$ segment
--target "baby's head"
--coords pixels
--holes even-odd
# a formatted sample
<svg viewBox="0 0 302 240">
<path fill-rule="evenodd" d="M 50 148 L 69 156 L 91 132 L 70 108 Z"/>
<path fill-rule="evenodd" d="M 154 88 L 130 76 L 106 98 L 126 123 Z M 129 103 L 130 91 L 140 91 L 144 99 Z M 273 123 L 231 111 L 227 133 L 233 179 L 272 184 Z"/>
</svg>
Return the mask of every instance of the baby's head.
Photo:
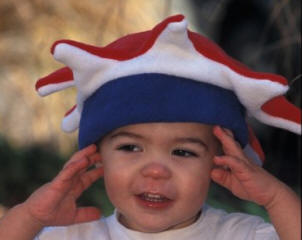
<svg viewBox="0 0 302 240">
<path fill-rule="evenodd" d="M 57 71 L 38 81 L 36 87 L 40 95 L 46 95 L 75 85 L 78 91 L 77 104 L 65 116 L 62 127 L 67 132 L 79 129 L 79 144 L 81 149 L 100 140 L 99 146 L 105 169 L 105 180 L 109 197 L 120 213 L 120 220 L 127 226 L 142 231 L 155 232 L 187 225 L 194 221 L 204 202 L 208 191 L 213 156 L 219 153 L 220 147 L 212 132 L 213 125 L 218 125 L 231 130 L 246 153 L 258 163 L 261 163 L 261 151 L 246 121 L 246 116 L 252 116 L 264 123 L 274 126 L 287 129 L 297 133 L 301 132 L 301 117 L 300 110 L 291 104 L 282 96 L 288 89 L 286 78 L 277 75 L 253 72 L 228 56 L 216 45 L 206 38 L 187 29 L 187 23 L 183 15 L 177 15 L 166 19 L 149 31 L 128 35 L 104 47 L 96 47 L 68 40 L 57 41 L 51 50 L 55 58 L 68 66 Z"/>
<path fill-rule="evenodd" d="M 220 146 L 212 131 L 212 126 L 198 123 L 146 123 L 125 126 L 117 129 L 105 136 L 100 143 L 99 147 L 103 162 L 105 183 L 108 196 L 120 214 L 120 221 L 129 228 L 144 232 L 157 232 L 186 226 L 193 222 L 200 211 L 208 192 L 210 180 L 210 171 L 213 165 L 212 158 L 219 152 Z"/>
</svg>

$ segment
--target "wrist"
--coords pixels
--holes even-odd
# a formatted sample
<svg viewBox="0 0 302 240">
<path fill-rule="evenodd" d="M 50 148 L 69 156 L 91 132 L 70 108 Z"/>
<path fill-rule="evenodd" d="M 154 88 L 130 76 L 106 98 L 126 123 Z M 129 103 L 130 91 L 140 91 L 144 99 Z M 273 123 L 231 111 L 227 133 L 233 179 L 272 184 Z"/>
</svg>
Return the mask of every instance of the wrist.
<svg viewBox="0 0 302 240">
<path fill-rule="evenodd" d="M 282 182 L 281 181 L 277 181 L 280 183 L 276 186 L 276 189 L 275 193 L 270 201 L 266 203 L 266 204 L 262 206 L 269 212 L 274 208 L 281 206 L 284 202 L 285 201 L 290 198 L 290 199 L 297 198 L 296 194 L 295 193 L 292 189 Z"/>
<path fill-rule="evenodd" d="M 24 204 L 19 204 L 11 209 L 1 218 L 0 225 L 0 239 L 21 240 L 31 240 L 40 232 L 43 227 L 43 225 L 38 222 L 27 212 L 26 207 Z"/>
<path fill-rule="evenodd" d="M 282 239 L 296 240 L 300 239 L 301 233 L 301 201 L 297 194 L 289 187 L 282 182 L 279 189 L 277 194 L 272 201 L 268 203 L 265 207 L 269 215 L 270 219 L 276 230 L 281 240 Z"/>
<path fill-rule="evenodd" d="M 14 207 L 20 214 L 18 215 L 22 216 L 20 220 L 21 220 L 29 226 L 33 231 L 37 231 L 37 232 L 41 230 L 41 229 L 45 227 L 45 225 L 40 222 L 40 221 L 30 214 L 30 212 L 27 206 L 26 207 L 26 203 L 22 203 Z"/>
</svg>

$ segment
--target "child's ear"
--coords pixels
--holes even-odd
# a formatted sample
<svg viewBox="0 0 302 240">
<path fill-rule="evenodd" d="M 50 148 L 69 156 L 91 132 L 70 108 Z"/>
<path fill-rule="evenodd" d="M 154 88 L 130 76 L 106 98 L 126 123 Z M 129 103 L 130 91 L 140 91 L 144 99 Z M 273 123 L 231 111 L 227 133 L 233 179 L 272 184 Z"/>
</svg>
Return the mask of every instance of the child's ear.
<svg viewBox="0 0 302 240">
<path fill-rule="evenodd" d="M 96 147 L 96 151 L 99 155 L 100 154 L 100 150 L 101 140 L 100 140 L 95 143 Z M 98 168 L 103 167 L 103 165 L 102 161 L 98 161 L 97 163 L 96 161 L 95 167 Z"/>
<path fill-rule="evenodd" d="M 95 168 L 103 168 L 104 167 L 103 164 L 103 160 L 101 155 L 100 154 L 100 152 L 98 148 L 97 150 L 98 156 L 99 154 L 101 156 L 99 160 L 94 164 Z"/>
<path fill-rule="evenodd" d="M 213 126 L 212 131 L 211 129 L 213 138 L 214 146 L 214 152 L 215 156 L 219 156 L 223 155 L 223 150 L 221 142 L 219 140 L 214 133 L 214 130 L 215 126 Z"/>
<path fill-rule="evenodd" d="M 217 141 L 216 155 L 219 156 L 225 155 L 224 154 L 221 142 Z"/>
<path fill-rule="evenodd" d="M 215 155 L 218 156 L 224 155 L 222 144 L 216 137 L 214 134 L 215 153 Z"/>
<path fill-rule="evenodd" d="M 101 139 L 95 142 L 95 144 L 97 149 L 96 150 L 99 154 L 101 149 L 100 150 L 101 147 L 102 139 Z"/>
</svg>

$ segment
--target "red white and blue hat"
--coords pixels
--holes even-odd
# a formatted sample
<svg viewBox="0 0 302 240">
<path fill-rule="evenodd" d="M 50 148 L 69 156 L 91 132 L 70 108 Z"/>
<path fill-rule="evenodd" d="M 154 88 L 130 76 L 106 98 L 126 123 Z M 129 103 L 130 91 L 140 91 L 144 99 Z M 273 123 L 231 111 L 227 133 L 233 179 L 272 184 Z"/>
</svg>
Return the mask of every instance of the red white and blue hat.
<svg viewBox="0 0 302 240">
<path fill-rule="evenodd" d="M 45 77 L 38 80 L 36 88 L 40 95 L 44 96 L 71 87 L 77 87 L 77 103 L 65 116 L 62 123 L 62 129 L 68 133 L 79 128 L 79 147 L 83 148 L 97 141 L 112 130 L 130 124 L 154 122 L 198 122 L 214 125 L 220 125 L 233 131 L 237 139 L 249 156 L 260 162 L 264 156 L 260 146 L 251 129 L 246 122 L 246 117 L 251 116 L 266 124 L 301 134 L 301 110 L 290 103 L 283 96 L 289 88 L 285 78 L 275 74 L 255 72 L 233 59 L 214 43 L 203 36 L 187 29 L 187 21 L 183 15 L 176 15 L 166 19 L 149 31 L 132 34 L 123 37 L 104 47 L 93 46 L 70 40 L 62 40 L 55 42 L 51 50 L 54 58 L 67 66 L 56 71 Z"/>
</svg>

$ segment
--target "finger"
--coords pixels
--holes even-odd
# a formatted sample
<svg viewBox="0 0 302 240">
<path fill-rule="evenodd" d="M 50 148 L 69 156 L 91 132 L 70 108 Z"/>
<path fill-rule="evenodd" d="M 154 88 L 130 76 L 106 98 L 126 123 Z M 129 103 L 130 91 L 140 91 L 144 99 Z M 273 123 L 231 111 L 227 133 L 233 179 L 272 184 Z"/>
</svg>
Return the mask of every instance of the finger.
<svg viewBox="0 0 302 240">
<path fill-rule="evenodd" d="M 84 207 L 82 208 L 78 208 L 76 214 L 75 218 L 74 223 L 80 223 L 92 221 L 97 220 L 100 218 L 101 214 L 100 210 L 94 207 Z"/>
<path fill-rule="evenodd" d="M 248 161 L 240 145 L 234 138 L 234 137 L 233 133 L 229 130 L 226 131 L 219 126 L 215 126 L 213 129 L 213 132 L 214 134 L 218 139 L 221 143 L 225 154 L 228 155 L 243 159 L 246 161 Z"/>
<path fill-rule="evenodd" d="M 228 171 L 238 179 L 238 180 L 243 181 L 249 180 L 251 171 L 254 171 L 253 167 L 249 164 L 242 160 L 234 157 L 228 156 L 221 156 L 217 157 L 218 156 L 214 157 L 214 164 L 216 164 L 216 166 L 222 167 L 226 167 L 230 170 L 226 170 Z"/>
<path fill-rule="evenodd" d="M 229 170 L 221 168 L 214 168 L 211 172 L 211 177 L 213 181 L 224 187 L 228 189 L 231 187 L 231 172 Z"/>
<path fill-rule="evenodd" d="M 63 169 L 53 181 L 59 183 L 71 181 L 74 177 L 82 171 L 86 169 L 89 165 L 89 161 L 87 157 L 82 158 L 82 159 L 75 162 L 73 162 L 69 164 L 64 168 Z"/>
<path fill-rule="evenodd" d="M 73 195 L 77 198 L 88 188 L 97 180 L 104 175 L 104 169 L 102 168 L 96 168 L 94 169 L 89 171 L 85 173 L 81 176 L 79 184 L 74 190 L 74 191 Z"/>
<path fill-rule="evenodd" d="M 224 187 L 232 191 L 232 185 L 234 184 L 234 180 L 239 182 L 242 181 L 247 180 L 246 175 L 247 170 L 245 164 L 246 166 L 245 162 L 230 156 L 220 156 L 218 157 L 214 157 L 214 163 L 216 166 L 211 172 L 211 176 L 212 180 Z"/>
<path fill-rule="evenodd" d="M 98 153 L 95 153 L 89 156 L 89 161 L 91 166 L 97 164 L 97 163 L 101 163 L 102 161 L 101 155 L 97 152 Z"/>
<path fill-rule="evenodd" d="M 89 157 L 96 152 L 97 148 L 95 144 L 91 144 L 93 145 L 90 145 L 83 149 L 77 152 L 71 157 L 69 161 L 66 162 L 63 168 L 67 167 L 70 164 L 74 162 L 79 161 L 83 158 L 85 157 Z"/>
<path fill-rule="evenodd" d="M 102 159 L 99 153 L 97 153 L 99 152 L 95 153 L 89 156 L 88 159 L 89 163 L 88 167 L 84 169 L 79 173 L 81 175 L 83 174 L 88 170 L 86 169 L 93 166 L 98 167 L 102 166 Z"/>
<path fill-rule="evenodd" d="M 53 180 L 50 184 L 50 188 L 55 191 L 60 192 L 62 196 L 63 195 L 67 193 L 67 192 L 71 190 L 76 175 L 77 175 L 84 169 L 88 166 L 88 160 L 86 159 L 81 160 L 83 161 L 78 161 L 74 163 L 72 163 L 67 167 L 62 170 L 61 171 Z"/>
<path fill-rule="evenodd" d="M 232 131 L 226 128 L 223 128 L 224 132 L 228 135 L 234 139 L 235 137 Z"/>
</svg>

